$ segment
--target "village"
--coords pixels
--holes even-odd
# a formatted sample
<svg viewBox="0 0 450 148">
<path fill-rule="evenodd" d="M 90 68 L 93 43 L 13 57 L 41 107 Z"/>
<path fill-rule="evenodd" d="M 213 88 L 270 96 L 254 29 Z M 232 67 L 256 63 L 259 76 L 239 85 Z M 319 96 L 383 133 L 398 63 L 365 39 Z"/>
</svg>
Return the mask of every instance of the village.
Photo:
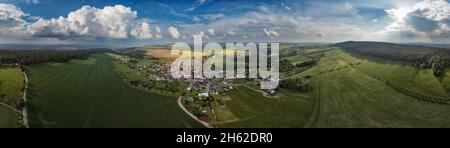
<svg viewBox="0 0 450 148">
<path fill-rule="evenodd" d="M 156 60 L 158 61 L 150 64 L 140 64 L 132 59 L 125 60 L 116 58 L 116 62 L 126 65 L 131 69 L 139 71 L 147 76 L 147 80 L 129 81 L 130 85 L 137 87 L 143 87 L 147 89 L 154 89 L 165 90 L 172 93 L 177 93 L 181 94 L 182 104 L 185 108 L 199 119 L 207 122 L 217 118 L 214 111 L 214 107 L 219 106 L 224 106 L 226 101 L 221 98 L 224 98 L 231 93 L 238 87 L 247 87 L 255 91 L 255 93 L 260 93 L 266 97 L 276 99 L 282 96 L 281 92 L 277 89 L 263 90 L 259 89 L 259 86 L 261 79 L 205 79 L 183 78 L 175 78 L 170 74 L 171 60 Z M 179 83 L 183 83 L 184 88 L 174 89 L 176 83 L 179 87 Z"/>
</svg>

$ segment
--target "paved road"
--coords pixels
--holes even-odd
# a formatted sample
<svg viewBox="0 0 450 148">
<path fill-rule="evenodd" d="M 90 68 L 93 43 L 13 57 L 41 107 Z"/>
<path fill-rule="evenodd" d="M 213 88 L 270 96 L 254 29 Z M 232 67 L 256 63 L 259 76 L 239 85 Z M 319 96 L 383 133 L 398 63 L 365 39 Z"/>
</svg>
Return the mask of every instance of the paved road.
<svg viewBox="0 0 450 148">
<path fill-rule="evenodd" d="M 28 82 L 28 78 L 25 71 L 24 73 L 23 71 L 23 73 L 25 80 L 25 86 L 23 96 L 23 98 L 25 106 L 23 108 L 22 114 L 24 123 L 27 128 L 29 128 L 28 116 L 27 107 L 28 102 L 27 97 L 28 87 L 29 83 Z"/>
<path fill-rule="evenodd" d="M 210 124 L 208 123 L 200 120 L 194 115 L 187 110 L 186 110 L 184 106 L 182 105 L 181 100 L 182 97 L 179 97 L 178 100 L 178 104 L 181 109 L 187 114 L 197 121 L 203 125 L 208 128 L 215 128 Z"/>
</svg>

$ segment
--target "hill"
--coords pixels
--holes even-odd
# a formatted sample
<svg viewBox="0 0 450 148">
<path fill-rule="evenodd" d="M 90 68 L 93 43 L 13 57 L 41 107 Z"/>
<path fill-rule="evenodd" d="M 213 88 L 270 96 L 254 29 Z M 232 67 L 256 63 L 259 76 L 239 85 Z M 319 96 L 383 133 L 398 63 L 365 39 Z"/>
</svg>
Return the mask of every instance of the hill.
<svg viewBox="0 0 450 148">
<path fill-rule="evenodd" d="M 416 45 L 396 44 L 392 43 L 378 42 L 360 42 L 351 41 L 335 44 L 335 46 L 339 47 L 348 51 L 366 56 L 381 58 L 390 60 L 399 61 L 409 62 L 421 68 L 431 68 L 435 76 L 440 77 L 444 76 L 445 69 L 450 67 L 450 50 L 442 48 L 433 47 Z"/>
</svg>

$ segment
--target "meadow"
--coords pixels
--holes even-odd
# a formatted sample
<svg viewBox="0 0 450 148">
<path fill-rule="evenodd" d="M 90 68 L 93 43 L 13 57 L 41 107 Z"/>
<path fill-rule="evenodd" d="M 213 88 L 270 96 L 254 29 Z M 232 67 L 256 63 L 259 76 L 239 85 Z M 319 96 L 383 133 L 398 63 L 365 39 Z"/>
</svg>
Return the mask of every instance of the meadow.
<svg viewBox="0 0 450 148">
<path fill-rule="evenodd" d="M 17 122 L 19 117 L 16 112 L 15 112 L 8 108 L 4 106 L 0 105 L 0 128 L 13 128 L 17 127 Z"/>
<path fill-rule="evenodd" d="M 22 98 L 23 89 L 24 83 L 23 85 L 24 79 L 20 68 L 1 68 L 0 71 L 0 102 L 2 102 L 8 104 L 13 105 Z"/>
<path fill-rule="evenodd" d="M 18 118 L 19 118 L 18 114 L 9 107 L 15 107 L 18 102 L 22 99 L 23 88 L 24 84 L 23 85 L 24 79 L 20 68 L 8 68 L 4 67 L 6 68 L 0 68 L 0 104 L 0 118 L 0 128 L 12 128 L 17 127 Z"/>
<path fill-rule="evenodd" d="M 298 76 L 313 75 L 313 96 L 317 101 L 316 107 L 318 112 L 314 114 L 314 120 L 307 125 L 310 127 L 450 127 L 450 106 L 432 103 L 415 99 L 399 92 L 372 76 L 375 75 L 398 83 L 414 90 L 426 93 L 444 95 L 445 93 L 441 86 L 427 69 L 419 69 L 409 65 L 405 65 L 390 63 L 379 63 L 372 60 L 356 58 L 340 50 L 336 50 L 325 53 L 326 54 L 317 65 Z"/>
<path fill-rule="evenodd" d="M 228 120 L 219 121 L 214 124 L 219 127 L 255 128 L 276 128 L 301 127 L 308 122 L 312 112 L 313 112 L 315 100 L 307 95 L 290 90 L 283 90 L 283 97 L 276 99 L 263 97 L 261 93 L 240 85 L 235 91 L 230 93 L 229 99 L 225 101 L 225 106 L 229 111 L 227 115 L 235 117 Z M 219 119 L 221 114 L 217 114 Z"/>
<path fill-rule="evenodd" d="M 450 127 L 450 106 L 419 100 L 398 91 L 377 78 L 389 80 L 406 88 L 425 94 L 447 97 L 445 87 L 446 81 L 441 81 L 433 75 L 430 69 L 420 69 L 409 63 L 402 63 L 385 60 L 368 58 L 348 53 L 339 49 L 320 51 L 321 57 L 318 63 L 306 71 L 292 77 L 299 77 L 312 76 L 310 84 L 314 89 L 309 93 L 300 93 L 292 90 L 282 89 L 283 96 L 279 99 L 267 98 L 260 93 L 244 86 L 240 86 L 226 97 L 224 97 L 224 107 L 216 107 L 215 109 L 218 119 L 213 124 L 218 127 L 249 127 L 253 128 L 270 127 L 316 127 L 320 128 L 339 127 L 361 128 L 368 127 Z M 307 53 L 289 57 L 294 63 L 300 61 L 294 61 L 310 58 L 311 53 Z"/>
<path fill-rule="evenodd" d="M 122 80 L 118 73 L 115 72 L 111 57 L 105 54 L 97 54 L 92 56 L 87 60 L 73 60 L 68 63 L 63 64 L 57 63 L 49 63 L 29 66 L 27 70 L 29 74 L 30 81 L 29 116 L 31 127 L 82 127 L 86 128 L 93 127 L 202 127 L 185 113 L 178 106 L 176 97 L 163 96 L 146 92 L 132 88 Z"/>
</svg>

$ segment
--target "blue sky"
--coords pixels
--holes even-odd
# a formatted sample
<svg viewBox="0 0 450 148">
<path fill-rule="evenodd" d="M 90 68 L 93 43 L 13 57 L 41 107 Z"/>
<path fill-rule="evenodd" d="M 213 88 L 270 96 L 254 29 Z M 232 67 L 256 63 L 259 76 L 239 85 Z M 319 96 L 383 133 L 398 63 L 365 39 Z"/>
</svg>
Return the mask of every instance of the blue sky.
<svg viewBox="0 0 450 148">
<path fill-rule="evenodd" d="M 351 40 L 363 40 L 405 42 L 423 42 L 446 43 L 450 42 L 450 7 L 449 0 L 284 0 L 107 0 L 0 0 L 0 43 L 32 43 L 55 44 L 107 44 L 125 46 L 191 41 L 194 35 L 202 35 L 205 40 L 223 42 L 229 41 L 286 42 L 337 42 Z"/>
</svg>

